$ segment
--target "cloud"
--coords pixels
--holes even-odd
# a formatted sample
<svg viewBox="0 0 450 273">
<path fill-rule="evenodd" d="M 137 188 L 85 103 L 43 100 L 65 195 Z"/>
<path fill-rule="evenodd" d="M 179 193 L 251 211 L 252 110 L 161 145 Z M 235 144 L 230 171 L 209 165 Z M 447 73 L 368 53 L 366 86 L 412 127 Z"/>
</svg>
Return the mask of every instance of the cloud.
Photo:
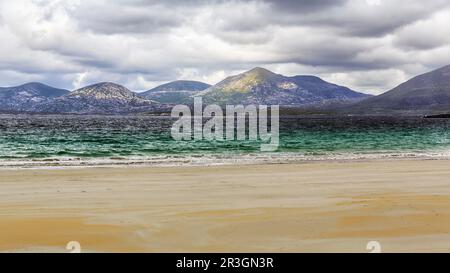
<svg viewBox="0 0 450 273">
<path fill-rule="evenodd" d="M 213 84 L 232 74 L 241 72 L 256 66 L 265 66 L 277 72 L 291 75 L 300 74 L 314 74 L 357 90 L 375 93 L 386 91 L 410 77 L 447 64 L 446 56 L 450 55 L 450 4 L 444 0 L 419 1 L 415 0 L 317 0 L 313 1 L 299 0 L 184 0 L 155 1 L 151 0 L 17 0 L 13 1 L 0 1 L 0 34 L 2 38 L 0 45 L 0 86 L 12 85 L 32 80 L 37 80 L 68 89 L 73 89 L 98 81 L 114 81 L 125 85 L 133 90 L 146 90 L 158 84 L 177 79 L 190 79 L 203 81 Z"/>
<path fill-rule="evenodd" d="M 306 13 L 317 12 L 321 11 L 322 12 L 334 7 L 341 6 L 347 2 L 347 0 L 316 0 L 312 1 L 308 0 L 265 0 L 264 2 L 270 4 L 272 8 L 278 9 L 284 12 Z"/>
<path fill-rule="evenodd" d="M 125 3 L 127 2 L 105 1 L 89 1 L 89 3 L 77 6 L 71 14 L 78 23 L 80 28 L 104 34 L 133 34 L 159 32 L 163 32 L 178 26 L 188 19 L 189 12 L 186 12 L 176 7 L 170 8 L 162 4 L 154 3 L 148 3 L 146 6 L 139 2 L 134 6 Z"/>
<path fill-rule="evenodd" d="M 405 27 L 396 34 L 394 42 L 396 46 L 408 50 L 429 50 L 444 46 L 448 46 L 450 42 L 450 28 L 448 27 L 450 15 L 450 10 L 448 9 L 436 13 L 429 18 L 417 21 Z"/>
<path fill-rule="evenodd" d="M 390 86 L 390 88 L 394 88 L 401 81 L 406 81 L 408 78 L 404 71 L 397 69 L 386 69 L 382 70 L 356 71 L 345 73 L 332 73 L 329 75 L 325 75 L 324 78 L 331 82 L 338 82 L 342 84 L 342 85 L 353 86 L 358 90 L 364 90 L 368 91 L 373 94 L 379 94 L 383 92 L 382 90 L 379 90 L 378 86 L 380 81 L 384 81 L 387 86 Z"/>
</svg>

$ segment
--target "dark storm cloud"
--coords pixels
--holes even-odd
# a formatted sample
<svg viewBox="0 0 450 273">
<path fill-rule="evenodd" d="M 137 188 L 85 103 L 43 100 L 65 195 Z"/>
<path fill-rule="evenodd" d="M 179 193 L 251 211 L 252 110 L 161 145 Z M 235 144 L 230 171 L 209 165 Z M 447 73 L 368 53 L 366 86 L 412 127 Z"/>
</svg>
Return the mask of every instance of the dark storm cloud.
<svg viewBox="0 0 450 273">
<path fill-rule="evenodd" d="M 334 31 L 343 35 L 362 36 L 366 37 L 381 36 L 388 34 L 400 28 L 419 20 L 425 19 L 440 9 L 448 7 L 449 3 L 445 0 L 439 0 L 429 1 L 425 4 L 419 1 L 398 0 L 394 1 L 376 0 L 357 0 L 335 1 L 325 1 L 300 1 L 296 4 L 297 1 L 286 1 L 287 3 L 283 5 L 284 0 L 277 4 L 278 0 L 273 2 L 273 6 L 287 7 L 284 11 L 284 16 L 273 17 L 274 20 L 286 25 L 299 25 L 315 27 L 325 27 L 332 28 Z M 307 14 L 301 14 L 300 12 L 305 9 L 310 12 Z M 307 2 L 316 3 L 308 5 L 303 6 L 303 2 Z"/>
<path fill-rule="evenodd" d="M 81 6 L 72 14 L 83 28 L 106 34 L 121 33 L 149 33 L 161 31 L 166 31 L 189 21 L 205 8 L 211 8 L 215 10 L 214 17 L 210 18 L 213 24 L 220 21 L 222 31 L 247 32 L 264 29 L 268 25 L 272 24 L 295 25 L 302 21 L 298 16 L 313 12 L 325 12 L 329 9 L 343 4 L 348 0 L 300 0 L 296 1 L 288 0 L 256 0 L 252 1 L 186 0 L 172 0 L 164 1 L 142 0 L 120 0 L 108 4 L 92 2 Z M 292 18 L 284 21 L 283 17 Z"/>
</svg>

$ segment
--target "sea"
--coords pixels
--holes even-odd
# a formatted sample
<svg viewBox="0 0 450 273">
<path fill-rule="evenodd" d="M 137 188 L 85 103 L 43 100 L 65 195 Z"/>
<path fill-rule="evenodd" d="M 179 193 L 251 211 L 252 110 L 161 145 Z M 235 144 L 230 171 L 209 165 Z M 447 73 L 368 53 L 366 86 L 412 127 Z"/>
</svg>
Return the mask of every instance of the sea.
<svg viewBox="0 0 450 273">
<path fill-rule="evenodd" d="M 209 141 L 205 140 L 179 141 L 174 140 L 171 135 L 171 127 L 176 120 L 168 116 L 127 116 L 33 115 L 0 115 L 0 168 L 44 168 L 96 166 L 200 166 L 246 164 L 277 164 L 319 161 L 371 160 L 416 159 L 450 159 L 450 119 L 427 119 L 420 117 L 378 117 L 356 116 L 280 116 L 280 141 L 278 150 L 271 152 L 260 152 L 261 142 L 248 140 L 238 141 Z"/>
</svg>

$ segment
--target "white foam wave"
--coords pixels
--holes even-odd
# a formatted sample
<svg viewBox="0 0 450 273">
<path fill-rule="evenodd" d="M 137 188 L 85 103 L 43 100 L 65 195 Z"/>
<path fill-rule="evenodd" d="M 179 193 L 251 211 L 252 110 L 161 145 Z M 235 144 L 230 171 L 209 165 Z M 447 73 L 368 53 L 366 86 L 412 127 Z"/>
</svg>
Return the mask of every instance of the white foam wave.
<svg viewBox="0 0 450 273">
<path fill-rule="evenodd" d="M 290 152 L 278 153 L 233 154 L 220 154 L 214 155 L 210 154 L 200 155 L 169 155 L 138 157 L 120 157 L 98 158 L 81 158 L 59 157 L 40 159 L 14 159 L 0 160 L 0 168 L 14 169 L 21 168 L 56 168 L 79 167 L 118 166 L 152 166 L 163 167 L 186 166 L 201 166 L 259 164 L 284 164 L 308 162 L 333 161 L 351 161 L 374 160 L 415 159 L 450 159 L 450 151 L 433 152 L 401 152 L 395 153 L 391 152 L 375 153 L 340 153 L 318 154 L 306 154 Z"/>
</svg>

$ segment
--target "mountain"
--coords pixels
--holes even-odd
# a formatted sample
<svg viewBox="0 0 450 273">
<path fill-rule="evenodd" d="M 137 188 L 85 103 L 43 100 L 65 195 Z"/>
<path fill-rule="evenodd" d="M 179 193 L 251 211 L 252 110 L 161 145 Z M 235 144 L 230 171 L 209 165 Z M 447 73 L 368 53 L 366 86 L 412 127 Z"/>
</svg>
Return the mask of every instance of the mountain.
<svg viewBox="0 0 450 273">
<path fill-rule="evenodd" d="M 204 90 L 210 87 L 211 85 L 197 81 L 193 81 L 179 80 L 180 81 L 175 81 L 164 84 L 142 93 L 139 94 L 144 97 L 161 103 L 178 104 L 189 102 L 192 98 L 191 97 L 199 92 Z"/>
<path fill-rule="evenodd" d="M 357 113 L 366 113 L 381 114 L 389 112 L 406 113 L 421 113 L 430 114 L 442 112 L 450 112 L 450 65 L 415 77 L 387 92 L 378 96 L 368 99 L 353 106 L 350 110 Z"/>
<path fill-rule="evenodd" d="M 112 83 L 104 82 L 85 87 L 71 92 L 50 102 L 38 105 L 32 110 L 36 112 L 57 113 L 68 113 L 91 114 L 114 114 L 140 112 L 151 111 L 160 106 L 157 103 L 139 96 L 135 93 L 120 85 Z"/>
<path fill-rule="evenodd" d="M 28 111 L 36 105 L 52 101 L 54 98 L 62 96 L 70 92 L 67 90 L 55 88 L 41 83 L 33 82 L 18 86 L 12 87 L 0 88 L 0 110 L 5 111 Z"/>
<path fill-rule="evenodd" d="M 201 92 L 196 96 L 202 96 L 207 103 L 230 104 L 267 104 L 272 105 L 276 104 L 285 106 L 294 105 L 326 104 L 332 102 L 356 102 L 371 96 L 356 92 L 348 88 L 330 83 L 314 76 L 300 76 L 288 77 L 275 73 L 263 68 L 255 68 L 239 75 L 229 77 L 215 85 Z"/>
<path fill-rule="evenodd" d="M 176 81 L 165 84 L 143 93 L 137 94 L 120 85 L 106 82 L 91 85 L 71 92 L 37 83 L 32 83 L 17 87 L 0 89 L 0 111 L 7 112 L 64 113 L 89 114 L 123 114 L 143 112 L 156 112 L 169 111 L 172 104 L 190 104 L 195 96 L 202 96 L 206 103 L 229 104 L 275 104 L 292 107 L 316 107 L 330 109 L 346 107 L 349 103 L 357 102 L 370 96 L 325 81 L 317 77 L 311 76 L 300 76 L 288 77 L 274 73 L 263 68 L 255 68 L 247 72 L 227 78 L 213 86 L 204 83 L 193 81 Z"/>
</svg>

